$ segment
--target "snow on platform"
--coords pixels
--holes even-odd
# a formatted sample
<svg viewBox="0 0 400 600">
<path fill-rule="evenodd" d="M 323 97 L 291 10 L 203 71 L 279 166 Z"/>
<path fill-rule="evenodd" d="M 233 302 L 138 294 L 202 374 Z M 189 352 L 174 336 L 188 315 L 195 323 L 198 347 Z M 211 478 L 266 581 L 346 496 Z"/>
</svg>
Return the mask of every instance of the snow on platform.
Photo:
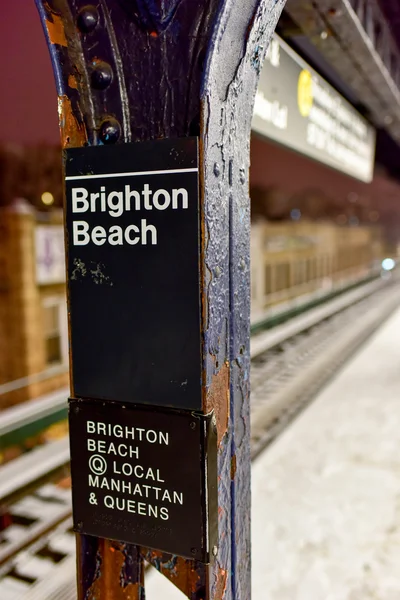
<svg viewBox="0 0 400 600">
<path fill-rule="evenodd" d="M 252 515 L 252 600 L 400 600 L 400 310 L 393 315 L 286 431 L 254 463 L 252 471 L 253 510 Z M 179 600 L 186 597 L 155 571 L 147 577 L 146 600 Z"/>
<path fill-rule="evenodd" d="M 322 392 L 316 400 L 255 463 L 252 470 L 253 511 L 252 516 L 253 600 L 400 600 L 400 311 L 396 312 L 352 360 Z"/>
</svg>

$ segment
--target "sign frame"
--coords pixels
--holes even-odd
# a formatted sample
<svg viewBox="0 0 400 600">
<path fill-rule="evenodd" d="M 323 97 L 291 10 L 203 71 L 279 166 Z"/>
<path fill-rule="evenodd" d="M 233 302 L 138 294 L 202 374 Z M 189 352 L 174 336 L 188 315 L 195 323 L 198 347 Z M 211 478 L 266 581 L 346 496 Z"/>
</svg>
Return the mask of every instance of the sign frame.
<svg viewBox="0 0 400 600">
<path fill-rule="evenodd" d="M 196 560 L 208 565 L 213 560 L 213 550 L 218 538 L 217 451 L 217 437 L 215 416 L 165 409 L 92 400 L 69 398 L 69 412 L 73 513 L 74 531 L 80 533 L 138 545 Z"/>
</svg>

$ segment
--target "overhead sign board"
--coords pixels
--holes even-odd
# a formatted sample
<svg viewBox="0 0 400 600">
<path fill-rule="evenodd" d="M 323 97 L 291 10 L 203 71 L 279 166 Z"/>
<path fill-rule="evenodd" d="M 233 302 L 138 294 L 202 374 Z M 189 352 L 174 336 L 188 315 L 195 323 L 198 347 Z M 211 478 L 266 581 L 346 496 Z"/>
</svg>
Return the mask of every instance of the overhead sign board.
<svg viewBox="0 0 400 600">
<path fill-rule="evenodd" d="M 157 410 L 118 403 L 113 404 L 96 401 L 70 400 L 71 466 L 74 526 L 77 532 L 147 547 L 208 563 L 212 557 L 212 551 L 217 539 L 217 470 L 215 425 L 211 417 L 172 410 Z"/>
<path fill-rule="evenodd" d="M 274 36 L 270 45 L 261 75 L 255 101 L 252 130 L 299 152 L 365 182 L 370 182 L 373 177 L 376 133 L 373 127 L 330 85 L 318 74 L 285 43 L 278 36 Z"/>
<path fill-rule="evenodd" d="M 198 152 L 196 137 L 128 144 L 70 149 L 65 154 L 67 248 L 69 305 L 74 393 L 78 397 L 201 410 L 201 369 L 199 247 Z"/>
</svg>

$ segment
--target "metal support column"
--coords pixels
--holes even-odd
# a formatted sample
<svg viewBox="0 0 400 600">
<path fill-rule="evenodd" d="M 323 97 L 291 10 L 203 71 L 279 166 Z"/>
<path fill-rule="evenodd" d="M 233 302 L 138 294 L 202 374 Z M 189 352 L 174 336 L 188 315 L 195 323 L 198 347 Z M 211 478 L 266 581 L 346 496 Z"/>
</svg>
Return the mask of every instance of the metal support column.
<svg viewBox="0 0 400 600">
<path fill-rule="evenodd" d="M 218 432 L 218 495 L 219 541 L 213 552 L 215 560 L 209 565 L 130 545 L 82 535 L 78 535 L 78 587 L 80 600 L 144 600 L 143 560 L 147 560 L 164 574 L 192 600 L 248 600 L 250 596 L 250 552 L 249 335 L 250 294 L 249 244 L 250 233 L 249 171 L 249 148 L 253 101 L 264 55 L 285 0 L 101 0 L 93 6 L 81 0 L 36 0 L 52 58 L 58 95 L 62 147 L 67 148 L 89 145 L 125 143 L 164 138 L 198 136 L 200 140 L 201 202 L 201 220 L 202 384 L 204 413 L 215 412 Z"/>
</svg>

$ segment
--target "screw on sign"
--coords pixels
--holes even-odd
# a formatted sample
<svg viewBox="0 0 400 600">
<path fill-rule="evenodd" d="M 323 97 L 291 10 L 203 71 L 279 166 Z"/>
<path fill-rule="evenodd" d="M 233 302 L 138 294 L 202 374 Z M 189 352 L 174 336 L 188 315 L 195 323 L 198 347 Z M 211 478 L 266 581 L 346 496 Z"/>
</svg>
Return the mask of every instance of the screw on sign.
<svg viewBox="0 0 400 600">
<path fill-rule="evenodd" d="M 66 228 L 70 324 L 71 374 L 70 420 L 74 523 L 78 534 L 78 599 L 95 597 L 101 600 L 144 599 L 143 559 L 150 561 L 191 599 L 248 599 L 250 587 L 249 537 L 250 533 L 249 428 L 249 211 L 248 188 L 249 138 L 253 100 L 263 58 L 284 0 L 212 0 L 133 1 L 131 8 L 120 0 L 105 0 L 95 6 L 69 0 L 36 0 L 56 73 L 66 184 Z M 234 457 L 237 467 L 232 480 L 230 465 Z"/>
</svg>

